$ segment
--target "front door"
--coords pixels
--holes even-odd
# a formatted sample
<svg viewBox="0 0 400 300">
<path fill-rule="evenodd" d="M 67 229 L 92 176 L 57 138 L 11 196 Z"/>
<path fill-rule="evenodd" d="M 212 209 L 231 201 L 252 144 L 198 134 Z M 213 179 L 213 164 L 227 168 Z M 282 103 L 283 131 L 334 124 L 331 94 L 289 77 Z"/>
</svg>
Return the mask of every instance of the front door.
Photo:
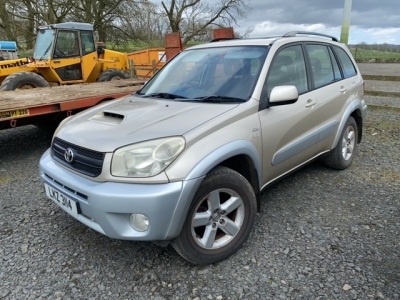
<svg viewBox="0 0 400 300">
<path fill-rule="evenodd" d="M 57 37 L 55 43 L 51 64 L 55 70 L 62 83 L 67 83 L 73 81 L 79 81 L 83 79 L 82 72 L 82 63 L 81 56 L 82 58 L 81 48 L 82 50 L 81 43 L 79 33 L 78 31 L 70 30 L 59 30 L 57 33 Z"/>
<path fill-rule="evenodd" d="M 286 47 L 277 52 L 271 64 L 270 69 L 265 82 L 263 95 L 267 95 L 268 99 L 273 86 L 292 85 L 296 86 L 299 94 L 299 97 L 296 103 L 269 107 L 260 111 L 259 114 L 262 132 L 263 150 L 263 181 L 264 185 L 277 178 L 279 175 L 287 172 L 298 166 L 300 162 L 307 161 L 316 155 L 316 146 L 318 142 L 318 135 L 319 121 L 316 117 L 317 103 L 314 93 L 310 89 L 309 81 L 307 76 L 305 59 L 303 54 L 302 45 L 299 44 Z"/>
</svg>

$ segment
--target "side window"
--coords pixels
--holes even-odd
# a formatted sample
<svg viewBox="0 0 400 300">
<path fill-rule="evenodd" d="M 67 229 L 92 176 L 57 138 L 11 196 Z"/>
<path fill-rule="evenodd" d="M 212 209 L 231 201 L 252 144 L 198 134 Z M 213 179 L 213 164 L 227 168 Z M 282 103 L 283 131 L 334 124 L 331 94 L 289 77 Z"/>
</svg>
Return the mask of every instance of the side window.
<svg viewBox="0 0 400 300">
<path fill-rule="evenodd" d="M 81 32 L 82 46 L 82 51 L 83 55 L 94 52 L 96 50 L 94 40 L 93 35 L 91 31 L 83 31 Z"/>
<path fill-rule="evenodd" d="M 306 49 L 308 53 L 310 59 L 311 69 L 311 75 L 314 81 L 315 89 L 329 84 L 335 81 L 334 67 L 332 64 L 332 62 L 328 47 L 324 45 L 306 45 Z"/>
<path fill-rule="evenodd" d="M 348 78 L 356 75 L 357 73 L 356 69 L 347 53 L 342 49 L 338 47 L 335 47 L 335 50 L 339 57 L 343 65 L 345 78 Z"/>
<path fill-rule="evenodd" d="M 68 57 L 79 56 L 80 54 L 79 47 L 79 43 L 78 32 L 76 31 L 59 31 L 58 34 L 55 46 L 54 53 L 54 57 L 57 58 Z"/>
<path fill-rule="evenodd" d="M 300 95 L 308 90 L 308 85 L 304 58 L 301 45 L 296 45 L 287 47 L 278 52 L 274 58 L 270 66 L 270 70 L 267 79 L 265 83 L 267 90 L 268 98 L 274 86 L 291 85 L 295 85 Z"/>
</svg>

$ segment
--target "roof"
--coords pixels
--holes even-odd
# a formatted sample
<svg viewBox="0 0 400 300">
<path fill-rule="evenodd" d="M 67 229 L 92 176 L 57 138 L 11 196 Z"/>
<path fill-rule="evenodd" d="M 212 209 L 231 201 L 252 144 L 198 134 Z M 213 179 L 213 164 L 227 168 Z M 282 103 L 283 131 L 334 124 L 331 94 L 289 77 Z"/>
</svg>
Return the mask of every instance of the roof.
<svg viewBox="0 0 400 300">
<path fill-rule="evenodd" d="M 299 42 L 300 41 L 330 41 L 335 43 L 339 43 L 338 39 L 332 36 L 320 33 L 315 32 L 301 31 L 292 31 L 280 36 L 259 37 L 249 38 L 221 38 L 213 40 L 209 43 L 199 45 L 191 47 L 191 49 L 202 48 L 218 47 L 223 46 L 264 46 L 268 45 L 270 46 L 277 41 L 282 41 L 286 40 L 290 38 L 292 42 L 293 41 Z"/>
<path fill-rule="evenodd" d="M 93 25 L 89 23 L 71 22 L 67 22 L 63 23 L 53 24 L 50 25 L 40 26 L 39 29 L 46 29 L 50 28 L 59 29 L 71 29 L 82 30 L 93 31 Z"/>
</svg>

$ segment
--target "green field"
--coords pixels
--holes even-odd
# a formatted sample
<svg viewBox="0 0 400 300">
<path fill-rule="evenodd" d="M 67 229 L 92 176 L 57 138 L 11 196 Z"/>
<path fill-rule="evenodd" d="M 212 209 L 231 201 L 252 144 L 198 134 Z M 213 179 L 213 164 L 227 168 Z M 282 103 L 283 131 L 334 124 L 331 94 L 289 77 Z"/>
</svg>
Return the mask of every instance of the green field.
<svg viewBox="0 0 400 300">
<path fill-rule="evenodd" d="M 391 52 L 374 50 L 370 50 L 360 49 L 350 48 L 350 50 L 354 58 L 358 61 L 364 61 L 362 62 L 374 60 L 377 62 L 389 62 L 387 63 L 394 62 L 399 62 L 400 64 L 400 53 L 396 52 Z"/>
</svg>

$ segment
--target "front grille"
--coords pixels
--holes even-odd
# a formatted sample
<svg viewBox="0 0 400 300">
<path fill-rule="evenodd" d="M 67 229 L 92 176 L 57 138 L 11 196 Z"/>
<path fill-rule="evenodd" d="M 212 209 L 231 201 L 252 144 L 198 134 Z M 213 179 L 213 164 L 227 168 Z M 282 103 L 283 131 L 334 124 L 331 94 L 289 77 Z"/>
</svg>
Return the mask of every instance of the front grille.
<svg viewBox="0 0 400 300">
<path fill-rule="evenodd" d="M 95 177 L 101 174 L 105 153 L 95 151 L 72 144 L 60 139 L 56 137 L 53 142 L 52 147 L 52 155 L 55 160 L 63 165 L 76 171 L 91 177 Z M 67 150 L 71 150 L 73 154 L 73 158 L 71 162 L 68 162 L 65 158 L 65 154 Z"/>
</svg>

